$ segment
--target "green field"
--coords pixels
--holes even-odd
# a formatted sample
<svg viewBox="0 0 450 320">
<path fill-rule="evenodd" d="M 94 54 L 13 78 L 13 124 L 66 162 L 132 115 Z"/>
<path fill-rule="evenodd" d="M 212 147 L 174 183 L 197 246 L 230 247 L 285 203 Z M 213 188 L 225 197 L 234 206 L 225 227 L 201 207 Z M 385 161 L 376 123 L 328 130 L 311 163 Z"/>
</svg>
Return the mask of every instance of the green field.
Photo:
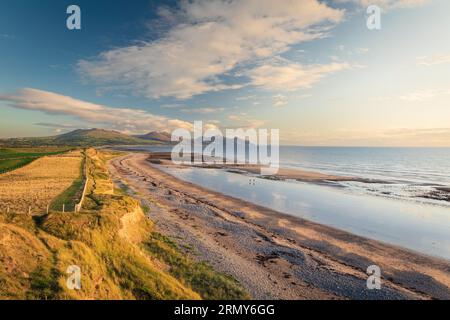
<svg viewBox="0 0 450 320">
<path fill-rule="evenodd" d="M 66 148 L 43 147 L 41 148 L 0 148 L 0 174 L 17 169 L 26 165 L 39 158 L 44 156 L 60 154 L 68 151 L 70 149 Z"/>
<path fill-rule="evenodd" d="M 24 158 L 20 159 L 0 159 L 0 174 L 3 173 L 19 168 L 28 164 L 32 162 L 35 158 Z"/>
</svg>

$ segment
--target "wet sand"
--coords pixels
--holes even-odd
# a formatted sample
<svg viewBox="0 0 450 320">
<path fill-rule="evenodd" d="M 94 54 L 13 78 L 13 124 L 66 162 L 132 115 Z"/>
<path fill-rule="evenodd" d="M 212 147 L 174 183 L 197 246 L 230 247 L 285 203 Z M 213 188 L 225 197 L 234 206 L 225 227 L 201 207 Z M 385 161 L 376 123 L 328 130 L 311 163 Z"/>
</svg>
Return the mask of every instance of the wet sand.
<svg viewBox="0 0 450 320">
<path fill-rule="evenodd" d="M 338 182 L 351 181 L 369 183 L 389 183 L 388 181 L 372 179 L 367 179 L 358 177 L 327 174 L 317 172 L 291 168 L 278 168 L 277 172 L 272 175 L 260 176 L 263 178 L 277 180 L 295 180 L 304 182 L 321 183 Z M 227 163 L 213 164 L 213 160 L 211 159 L 209 164 L 204 163 L 196 165 L 177 165 L 173 164 L 170 153 L 166 152 L 160 152 L 156 153 L 151 153 L 148 158 L 151 163 L 172 167 L 176 166 L 181 167 L 191 167 L 189 166 L 201 167 L 207 169 L 222 169 L 236 173 L 260 175 L 262 167 L 264 166 L 252 164 L 231 164 Z"/>
<path fill-rule="evenodd" d="M 160 163 L 165 159 L 148 158 L 148 154 L 135 153 L 111 160 L 109 168 L 117 184 L 126 184 L 132 194 L 150 208 L 149 217 L 154 220 L 159 231 L 173 237 L 194 258 L 207 261 L 218 270 L 228 273 L 240 281 L 253 297 L 257 299 L 450 299 L 450 262 L 430 257 L 361 237 L 281 213 L 211 191 L 190 183 L 178 180 L 158 169 L 155 163 Z M 382 273 L 382 290 L 370 290 L 366 288 L 367 267 L 371 265 L 379 265 Z"/>
</svg>

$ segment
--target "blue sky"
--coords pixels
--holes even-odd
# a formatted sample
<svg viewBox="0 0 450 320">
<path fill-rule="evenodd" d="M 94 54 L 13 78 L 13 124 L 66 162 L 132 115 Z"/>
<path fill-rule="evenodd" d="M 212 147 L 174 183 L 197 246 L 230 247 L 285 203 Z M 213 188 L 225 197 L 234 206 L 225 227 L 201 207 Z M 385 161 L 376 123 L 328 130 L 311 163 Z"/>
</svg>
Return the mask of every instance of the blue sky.
<svg viewBox="0 0 450 320">
<path fill-rule="evenodd" d="M 43 1 L 5 0 L 0 3 L 0 137 L 53 135 L 77 128 L 100 127 L 114 129 L 129 133 L 140 133 L 155 130 L 170 131 L 178 127 L 188 127 L 193 120 L 203 120 L 206 126 L 223 128 L 238 127 L 279 128 L 282 143 L 304 145 L 401 145 L 450 146 L 450 58 L 449 23 L 450 2 L 443 0 L 335 0 L 331 1 L 303 0 L 264 1 L 149 1 Z M 365 8 L 373 2 L 383 8 L 381 30 L 367 30 Z M 66 25 L 66 7 L 76 3 L 81 9 L 82 30 L 67 30 Z"/>
</svg>

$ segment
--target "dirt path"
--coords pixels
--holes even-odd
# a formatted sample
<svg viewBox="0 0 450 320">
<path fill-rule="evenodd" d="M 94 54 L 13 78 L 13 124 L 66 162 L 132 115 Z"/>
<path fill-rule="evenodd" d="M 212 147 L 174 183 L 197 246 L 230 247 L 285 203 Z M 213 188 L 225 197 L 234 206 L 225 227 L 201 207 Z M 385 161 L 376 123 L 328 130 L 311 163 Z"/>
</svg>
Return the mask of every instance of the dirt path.
<svg viewBox="0 0 450 320">
<path fill-rule="evenodd" d="M 146 162 L 146 154 L 132 154 L 110 161 L 109 169 L 116 183 L 127 185 L 131 193 L 150 209 L 149 215 L 161 232 L 176 239 L 180 245 L 190 249 L 190 254 L 201 260 L 206 260 L 218 270 L 232 275 L 242 283 L 255 299 L 409 299 L 446 298 L 450 297 L 449 282 L 450 266 L 448 262 L 415 254 L 408 251 L 351 235 L 347 233 L 289 216 L 211 191 L 174 178 Z M 383 277 L 381 290 L 368 290 L 366 286 L 367 277 L 366 268 L 374 264 L 381 266 Z"/>
</svg>

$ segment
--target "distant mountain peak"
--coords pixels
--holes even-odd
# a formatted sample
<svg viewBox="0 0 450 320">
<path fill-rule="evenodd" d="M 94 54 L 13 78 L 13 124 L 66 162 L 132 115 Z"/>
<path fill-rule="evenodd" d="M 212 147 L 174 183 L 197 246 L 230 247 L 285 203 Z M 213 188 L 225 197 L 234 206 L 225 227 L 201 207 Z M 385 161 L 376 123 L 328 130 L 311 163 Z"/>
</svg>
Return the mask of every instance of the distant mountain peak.
<svg viewBox="0 0 450 320">
<path fill-rule="evenodd" d="M 0 145 L 19 146 L 57 145 L 86 146 L 115 145 L 128 145 L 151 144 L 156 144 L 170 141 L 170 136 L 166 141 L 167 133 L 157 133 L 160 135 L 155 135 L 156 139 L 149 139 L 141 138 L 138 136 L 133 136 L 113 130 L 94 128 L 89 129 L 77 129 L 69 132 L 54 136 L 46 137 L 8 139 L 0 140 Z"/>
<path fill-rule="evenodd" d="M 171 142 L 171 134 L 167 132 L 163 131 L 153 131 L 143 135 L 138 135 L 134 137 L 136 137 L 145 140 L 149 140 L 163 142 Z"/>
</svg>

